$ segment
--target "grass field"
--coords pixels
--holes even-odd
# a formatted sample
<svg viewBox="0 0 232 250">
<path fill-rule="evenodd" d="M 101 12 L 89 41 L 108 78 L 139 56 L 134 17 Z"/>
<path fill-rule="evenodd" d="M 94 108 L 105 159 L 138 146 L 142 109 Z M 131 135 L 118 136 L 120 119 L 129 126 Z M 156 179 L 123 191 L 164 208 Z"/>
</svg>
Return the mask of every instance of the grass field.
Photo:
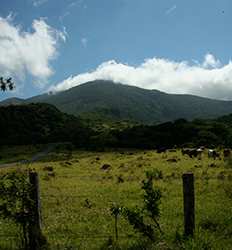
<svg viewBox="0 0 232 250">
<path fill-rule="evenodd" d="M 221 159 L 216 160 L 208 159 L 205 151 L 201 160 L 191 159 L 187 156 L 182 156 L 180 151 L 164 153 L 159 154 L 154 151 L 119 150 L 104 152 L 73 151 L 72 154 L 64 149 L 49 154 L 43 161 L 27 165 L 17 166 L 24 169 L 31 168 L 39 172 L 43 222 L 43 231 L 48 240 L 51 249 L 88 249 L 114 249 L 106 247 L 110 237 L 114 238 L 114 219 L 110 213 L 110 208 L 113 203 L 130 207 L 142 205 L 142 197 L 141 182 L 144 178 L 147 170 L 157 169 L 162 171 L 164 178 L 154 181 L 154 185 L 160 188 L 163 194 L 161 206 L 160 226 L 165 234 L 161 235 L 157 234 L 157 241 L 152 245 L 142 248 L 143 242 L 141 235 L 135 232 L 125 219 L 119 218 L 119 239 L 118 243 L 121 249 L 218 249 L 232 250 L 232 164 Z M 182 240 L 183 228 L 183 205 L 182 174 L 189 171 L 193 172 L 195 176 L 196 216 L 196 224 L 195 239 Z M 18 233 L 16 226 L 6 221 L 0 221 L 0 249 L 17 249 Z M 5 149 L 2 159 L 4 163 L 11 160 Z M 1 173 L 9 171 L 15 168 L 0 169 Z M 34 152 L 33 148 L 28 149 L 23 148 L 29 154 Z M 110 164 L 106 169 L 101 168 L 105 164 Z M 54 171 L 48 171 L 46 167 L 52 167 Z M 22 149 L 13 149 L 22 154 Z"/>
<path fill-rule="evenodd" d="M 10 163 L 15 162 L 21 161 L 28 160 L 35 154 L 39 151 L 43 149 L 44 146 L 42 145 L 38 145 L 34 146 L 30 145 L 31 146 L 13 146 L 9 148 L 8 146 L 4 146 L 0 148 L 0 164 Z"/>
</svg>

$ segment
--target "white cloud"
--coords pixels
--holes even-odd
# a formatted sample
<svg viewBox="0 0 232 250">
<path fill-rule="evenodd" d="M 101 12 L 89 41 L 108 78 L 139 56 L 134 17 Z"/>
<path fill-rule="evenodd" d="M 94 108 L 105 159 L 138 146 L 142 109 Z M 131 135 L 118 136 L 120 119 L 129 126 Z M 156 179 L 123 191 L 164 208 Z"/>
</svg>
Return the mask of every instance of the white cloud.
<svg viewBox="0 0 232 250">
<path fill-rule="evenodd" d="M 70 77 L 50 88 L 53 91 L 61 91 L 81 84 L 90 81 L 98 79 L 110 80 L 115 82 L 119 82 L 124 84 L 136 86 L 148 89 L 157 89 L 168 93 L 193 94 L 208 97 L 222 99 L 232 99 L 232 64 L 231 60 L 228 64 L 222 66 L 219 60 L 215 59 L 214 55 L 207 54 L 204 60 L 201 64 L 197 63 L 192 63 L 184 61 L 177 62 L 162 58 L 156 58 L 148 59 L 140 65 L 136 66 L 136 67 L 112 61 L 105 62 L 98 66 L 96 70 Z"/>
<path fill-rule="evenodd" d="M 33 32 L 27 32 L 23 31 L 21 27 L 13 24 L 12 18 L 10 16 L 6 18 L 0 18 L 0 31 L 1 29 L 0 38 L 0 75 L 10 75 L 19 78 L 23 78 L 27 72 L 35 78 L 36 78 L 37 82 L 41 80 L 44 81 L 54 73 L 50 65 L 50 61 L 54 59 L 57 54 L 57 50 L 58 40 L 62 40 L 65 41 L 65 34 L 52 28 L 42 19 L 38 20 L 34 20 L 32 24 Z"/>
<path fill-rule="evenodd" d="M 216 59 L 214 56 L 214 55 L 208 53 L 208 54 L 205 55 L 205 61 L 204 59 L 203 66 L 206 68 L 216 68 L 221 66 L 221 64 L 220 60 Z"/>
<path fill-rule="evenodd" d="M 174 5 L 173 6 L 166 10 L 165 13 L 167 15 L 168 15 L 175 11 L 177 7 L 178 6 Z"/>
</svg>

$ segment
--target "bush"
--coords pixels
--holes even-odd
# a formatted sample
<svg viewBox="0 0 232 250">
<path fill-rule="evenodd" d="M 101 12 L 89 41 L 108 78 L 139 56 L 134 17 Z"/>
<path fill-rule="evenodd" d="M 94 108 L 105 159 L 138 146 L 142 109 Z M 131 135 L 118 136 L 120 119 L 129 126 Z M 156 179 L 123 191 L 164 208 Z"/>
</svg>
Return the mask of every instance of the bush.
<svg viewBox="0 0 232 250">
<path fill-rule="evenodd" d="M 0 191 L 1 195 L 0 200 L 0 218 L 4 219 L 8 219 L 19 225 L 22 233 L 23 238 L 22 243 L 23 246 L 27 244 L 28 240 L 28 234 L 27 236 L 28 228 L 28 223 L 31 219 L 30 214 L 30 209 L 33 205 L 31 200 L 29 196 L 31 187 L 29 182 L 27 173 L 23 172 L 18 172 L 13 172 L 7 173 L 0 176 Z"/>
<path fill-rule="evenodd" d="M 33 244 L 36 240 L 37 245 L 43 247 L 47 246 L 46 238 L 41 234 L 43 233 L 35 231 L 31 229 L 35 222 L 35 213 L 34 215 L 35 207 L 35 203 L 31 196 L 32 191 L 32 187 L 29 181 L 28 172 L 13 171 L 8 173 L 0 175 L 0 194 L 1 192 L 0 201 L 0 218 L 10 220 L 20 227 L 21 242 L 23 249 L 28 249 L 28 248 L 32 242 L 29 238 L 29 235 L 35 234 L 39 237 L 33 239 Z"/>
<path fill-rule="evenodd" d="M 117 224 L 118 217 L 120 213 L 129 223 L 129 224 L 133 226 L 134 230 L 144 236 L 153 243 L 156 239 L 156 235 L 155 231 L 157 230 L 161 233 L 163 233 L 160 227 L 158 220 L 160 216 L 160 206 L 162 194 L 159 188 L 153 188 L 153 178 L 156 177 L 158 172 L 155 171 L 153 174 L 146 172 L 146 179 L 142 183 L 142 188 L 144 192 L 143 197 L 143 201 L 144 203 L 142 208 L 136 207 L 132 208 L 124 207 L 116 205 L 111 208 L 111 213 L 115 218 L 115 225 Z M 115 226 L 115 231 L 117 232 L 117 226 Z M 160 171 L 158 175 L 160 177 Z"/>
<path fill-rule="evenodd" d="M 152 169 L 154 170 L 150 170 L 146 171 L 146 176 L 147 178 L 151 178 L 156 180 L 163 179 L 163 175 L 162 171 L 161 171 L 157 169 Z"/>
</svg>

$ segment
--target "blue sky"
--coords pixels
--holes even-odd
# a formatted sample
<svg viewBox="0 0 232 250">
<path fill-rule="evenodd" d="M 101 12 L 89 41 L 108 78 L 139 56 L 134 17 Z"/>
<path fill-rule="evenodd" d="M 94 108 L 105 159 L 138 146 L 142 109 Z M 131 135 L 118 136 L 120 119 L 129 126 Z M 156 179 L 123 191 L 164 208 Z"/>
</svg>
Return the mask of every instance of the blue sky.
<svg viewBox="0 0 232 250">
<path fill-rule="evenodd" d="M 7 57 L 16 57 L 14 61 L 22 62 L 22 65 L 8 66 L 3 65 L 5 61 L 0 62 L 0 73 L 4 75 L 12 74 L 18 87 L 15 93 L 0 93 L 0 99 L 4 99 L 10 95 L 26 97 L 42 93 L 50 89 L 55 89 L 55 85 L 59 84 L 61 90 L 77 85 L 87 80 L 99 77 L 147 88 L 157 88 L 164 91 L 195 94 L 223 99 L 232 99 L 232 94 L 227 93 L 232 90 L 230 78 L 232 75 L 230 65 L 232 41 L 231 25 L 232 21 L 232 0 L 196 0 L 192 1 L 180 0 L 31 0 L 1 0 L 0 15 L 2 23 L 2 29 L 7 25 L 18 30 L 18 37 L 25 37 L 25 32 L 29 36 L 36 32 L 32 26 L 35 21 L 41 22 L 39 27 L 49 29 L 48 36 L 48 42 L 49 46 L 43 54 L 35 49 L 25 49 L 26 53 L 21 53 L 21 57 L 26 57 L 29 53 L 31 58 L 17 58 L 20 56 L 11 53 L 16 45 L 11 44 L 7 53 L 3 43 L 6 38 L 1 36 L 0 29 L 0 56 Z M 46 47 L 46 39 L 41 40 L 38 34 L 35 43 L 43 43 L 41 48 Z M 151 71 L 159 72 L 152 76 Z M 205 80 L 208 76 L 211 82 Z M 197 81 L 201 83 L 196 88 Z M 37 65 L 41 69 L 36 71 Z M 28 42 L 23 42 L 24 47 Z M 171 79 L 177 78 L 175 82 Z M 165 76 L 170 74 L 170 78 Z"/>
</svg>

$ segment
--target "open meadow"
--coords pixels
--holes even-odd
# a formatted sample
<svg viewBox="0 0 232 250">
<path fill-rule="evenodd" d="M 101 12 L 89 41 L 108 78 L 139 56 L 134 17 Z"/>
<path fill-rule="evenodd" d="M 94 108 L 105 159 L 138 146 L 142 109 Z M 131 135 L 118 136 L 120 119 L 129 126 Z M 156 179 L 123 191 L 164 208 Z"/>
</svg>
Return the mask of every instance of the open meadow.
<svg viewBox="0 0 232 250">
<path fill-rule="evenodd" d="M 143 202 L 141 184 L 145 176 L 146 171 L 152 172 L 157 170 L 161 171 L 159 176 L 154 181 L 154 186 L 159 187 L 162 193 L 159 221 L 163 234 L 157 233 L 157 238 L 154 244 L 147 244 L 141 235 L 133 229 L 131 225 L 121 216 L 118 220 L 118 249 L 215 249 L 232 250 L 232 162 L 229 158 L 226 162 L 222 157 L 215 160 L 209 159 L 206 150 L 200 159 L 196 158 L 191 159 L 187 154 L 183 156 L 180 150 L 172 150 L 165 153 L 158 153 L 153 150 L 134 150 L 118 149 L 113 151 L 97 152 L 70 150 L 60 146 L 41 160 L 30 164 L 19 164 L 13 167 L 0 168 L 1 174 L 17 169 L 34 169 L 39 173 L 43 231 L 52 250 L 77 249 L 114 249 L 111 243 L 115 240 L 114 218 L 111 214 L 110 208 L 114 204 L 127 207 L 142 206 Z M 194 239 L 183 239 L 183 200 L 182 177 L 183 172 L 193 172 L 195 177 L 195 189 L 196 227 Z M 18 227 L 9 221 L 0 220 L 0 249 L 18 249 L 19 233 Z M 0 162 L 4 163 L 12 161 L 5 148 Z M 28 155 L 33 155 L 36 148 L 30 147 L 22 147 Z M 22 155 L 22 151 L 19 147 L 14 149 L 14 156 L 17 160 L 17 152 Z"/>
</svg>

